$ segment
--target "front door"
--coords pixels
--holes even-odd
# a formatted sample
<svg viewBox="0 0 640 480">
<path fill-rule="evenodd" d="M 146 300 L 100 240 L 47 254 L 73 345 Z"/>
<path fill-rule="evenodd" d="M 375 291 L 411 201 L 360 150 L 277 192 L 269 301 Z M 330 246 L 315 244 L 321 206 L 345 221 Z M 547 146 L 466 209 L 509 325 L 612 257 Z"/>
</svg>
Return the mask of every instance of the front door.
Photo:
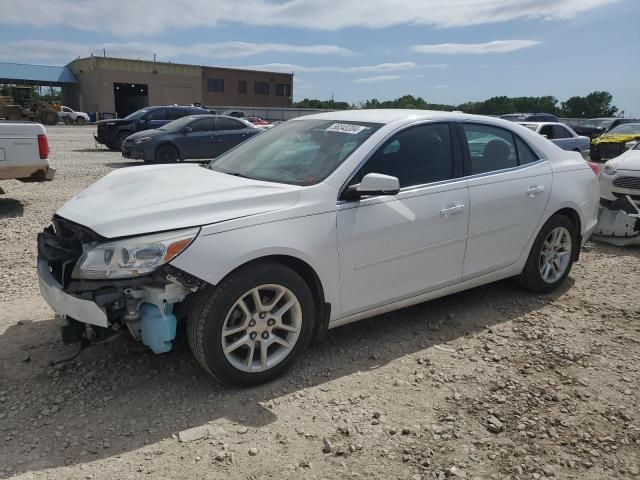
<svg viewBox="0 0 640 480">
<path fill-rule="evenodd" d="M 464 265 L 464 280 L 511 265 L 521 257 L 542 218 L 549 199 L 552 181 L 552 173 L 549 163 L 542 159 L 519 137 L 508 130 L 490 125 L 467 123 L 462 125 L 467 169 L 470 204 L 469 230 Z"/>
<path fill-rule="evenodd" d="M 180 151 L 181 159 L 191 159 L 214 158 L 211 154 L 212 146 L 212 137 L 214 134 L 214 124 L 213 117 L 207 117 L 195 120 L 186 125 L 187 130 L 177 133 L 176 143 Z"/>
<path fill-rule="evenodd" d="M 216 119 L 217 125 L 217 156 L 229 150 L 242 142 L 248 138 L 248 128 L 244 123 L 233 118 L 219 117 Z"/>
<path fill-rule="evenodd" d="M 392 137 L 371 157 L 354 177 L 350 184 L 358 183 L 366 173 L 379 173 L 398 177 L 402 191 L 394 196 L 365 197 L 356 201 L 339 202 L 337 216 L 342 315 L 349 315 L 461 281 L 469 213 L 469 201 L 466 181 L 460 178 L 458 145 L 452 142 L 452 127 L 446 123 L 432 123 L 414 126 L 403 130 Z"/>
</svg>

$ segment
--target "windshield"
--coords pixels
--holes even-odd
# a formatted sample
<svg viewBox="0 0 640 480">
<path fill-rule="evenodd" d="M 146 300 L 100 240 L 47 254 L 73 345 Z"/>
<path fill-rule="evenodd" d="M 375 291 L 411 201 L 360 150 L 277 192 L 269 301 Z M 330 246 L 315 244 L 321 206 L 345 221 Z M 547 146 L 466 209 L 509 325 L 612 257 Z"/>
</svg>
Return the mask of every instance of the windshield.
<svg viewBox="0 0 640 480">
<path fill-rule="evenodd" d="M 610 134 L 640 134 L 640 123 L 631 123 L 629 124 L 620 125 L 616 127 L 608 132 Z"/>
<path fill-rule="evenodd" d="M 168 131 L 173 132 L 182 130 L 186 126 L 190 123 L 198 118 L 198 116 L 186 116 L 170 122 L 158 128 L 158 130 Z"/>
<path fill-rule="evenodd" d="M 362 122 L 349 122 L 333 120 L 310 120 L 287 122 L 261 133 L 210 163 L 209 168 L 216 171 L 266 181 L 302 185 L 310 185 L 320 182 L 330 174 L 357 148 L 379 128 L 382 124 Z"/>
<path fill-rule="evenodd" d="M 613 122 L 613 120 L 609 119 L 594 119 L 588 121 L 587 125 L 603 128 L 608 128 Z"/>
<path fill-rule="evenodd" d="M 148 112 L 148 110 L 146 109 L 142 109 L 132 113 L 124 118 L 125 120 L 129 120 L 136 119 L 140 118 Z"/>
</svg>

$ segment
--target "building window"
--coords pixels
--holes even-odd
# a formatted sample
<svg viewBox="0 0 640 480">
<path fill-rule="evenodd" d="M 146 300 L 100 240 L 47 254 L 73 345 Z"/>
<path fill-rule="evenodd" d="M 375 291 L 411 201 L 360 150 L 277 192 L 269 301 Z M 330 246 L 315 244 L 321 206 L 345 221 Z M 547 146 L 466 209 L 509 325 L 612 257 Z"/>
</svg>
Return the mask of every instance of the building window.
<svg viewBox="0 0 640 480">
<path fill-rule="evenodd" d="M 207 84 L 207 88 L 209 92 L 224 92 L 224 79 L 208 79 Z"/>
<path fill-rule="evenodd" d="M 283 96 L 290 97 L 291 95 L 291 85 L 289 84 L 284 84 L 278 83 L 280 84 L 276 84 L 276 88 L 275 95 L 278 96 Z"/>
<path fill-rule="evenodd" d="M 267 82 L 254 82 L 254 91 L 255 95 L 269 95 L 269 83 Z"/>
<path fill-rule="evenodd" d="M 240 80 L 238 84 L 238 93 L 241 94 L 246 94 L 247 92 L 247 82 L 244 80 Z"/>
</svg>

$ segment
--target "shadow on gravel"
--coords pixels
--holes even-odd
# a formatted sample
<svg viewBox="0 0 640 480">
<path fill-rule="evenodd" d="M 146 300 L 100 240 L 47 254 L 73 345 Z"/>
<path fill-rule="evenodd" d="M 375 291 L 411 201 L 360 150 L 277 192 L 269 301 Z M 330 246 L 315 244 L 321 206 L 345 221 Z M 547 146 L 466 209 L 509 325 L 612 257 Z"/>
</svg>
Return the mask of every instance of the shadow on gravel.
<svg viewBox="0 0 640 480">
<path fill-rule="evenodd" d="M 24 207 L 22 202 L 18 200 L 10 198 L 0 198 L 0 219 L 5 218 L 14 218 L 23 216 L 24 211 Z"/>
<path fill-rule="evenodd" d="M 401 357 L 489 328 L 540 308 L 564 294 L 574 281 L 567 281 L 563 289 L 551 295 L 537 296 L 525 292 L 509 282 L 499 282 L 352 324 L 330 331 L 326 342 L 313 345 L 292 370 L 282 378 L 267 385 L 250 389 L 231 388 L 221 385 L 207 376 L 192 357 L 183 335 L 173 351 L 162 356 L 136 352 L 138 345 L 124 339 L 88 349 L 75 362 L 56 368 L 48 368 L 48 361 L 71 355 L 74 349 L 61 344 L 56 322 L 52 320 L 13 324 L 0 338 L 0 478 L 35 470 L 82 463 L 131 451 L 164 439 L 182 430 L 222 418 L 249 427 L 267 426 L 276 420 L 274 413 L 263 403 L 308 387 L 320 385 L 355 373 L 373 370 Z M 364 374 L 357 382 L 368 382 Z"/>
<path fill-rule="evenodd" d="M 110 150 L 107 148 L 94 147 L 90 148 L 83 148 L 70 150 L 73 152 L 87 153 L 106 152 L 113 152 L 114 154 L 118 154 L 121 152 L 114 150 Z"/>
<path fill-rule="evenodd" d="M 137 161 L 133 162 L 121 161 L 123 162 L 109 162 L 104 165 L 108 167 L 118 169 L 116 168 L 120 168 L 131 167 L 149 165 L 141 161 Z"/>
</svg>

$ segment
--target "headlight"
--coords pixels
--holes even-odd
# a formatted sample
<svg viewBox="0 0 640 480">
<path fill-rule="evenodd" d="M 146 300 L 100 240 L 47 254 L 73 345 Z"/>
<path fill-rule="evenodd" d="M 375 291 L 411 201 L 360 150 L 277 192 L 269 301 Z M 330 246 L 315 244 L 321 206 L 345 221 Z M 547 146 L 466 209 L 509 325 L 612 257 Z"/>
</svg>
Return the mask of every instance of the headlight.
<svg viewBox="0 0 640 480">
<path fill-rule="evenodd" d="M 135 145 L 136 144 L 140 144 L 148 141 L 151 140 L 152 137 L 148 136 L 144 136 L 146 137 L 141 137 L 134 140 Z"/>
<path fill-rule="evenodd" d="M 602 170 L 605 174 L 610 175 L 614 175 L 617 173 L 617 169 L 616 168 L 612 163 L 608 162 L 607 161 L 604 165 Z"/>
<path fill-rule="evenodd" d="M 136 277 L 150 273 L 162 265 L 170 261 L 187 248 L 195 238 L 199 232 L 198 228 L 189 229 L 131 238 L 113 242 L 95 245 L 87 249 L 77 263 L 72 274 L 73 278 L 92 279 L 111 279 Z"/>
</svg>

